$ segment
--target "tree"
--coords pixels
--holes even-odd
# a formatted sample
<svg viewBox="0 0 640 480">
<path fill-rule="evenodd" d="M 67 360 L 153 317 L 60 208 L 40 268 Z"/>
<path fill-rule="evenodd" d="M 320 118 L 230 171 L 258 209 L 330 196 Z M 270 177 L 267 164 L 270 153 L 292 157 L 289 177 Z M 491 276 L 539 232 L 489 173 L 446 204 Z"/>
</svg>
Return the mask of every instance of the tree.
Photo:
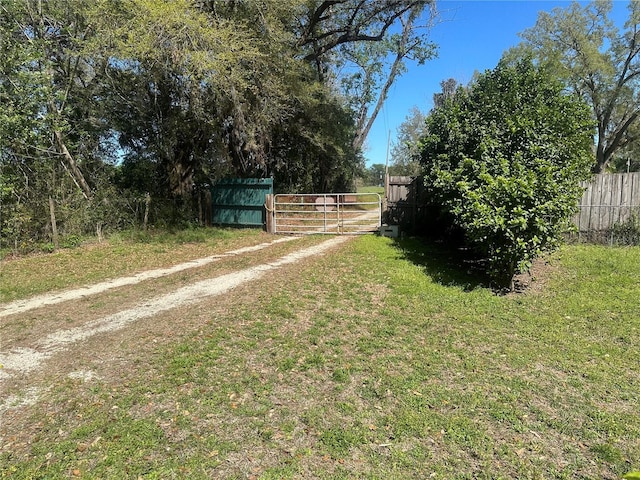
<svg viewBox="0 0 640 480">
<path fill-rule="evenodd" d="M 426 116 L 420 111 L 418 107 L 414 106 L 398 129 L 396 137 L 391 150 L 391 164 L 390 170 L 395 175 L 420 176 L 422 172 L 422 167 L 420 164 L 420 139 L 426 135 Z M 446 99 L 451 98 L 458 87 L 457 80 L 450 78 L 440 83 L 442 91 L 434 94 L 433 97 L 434 108 L 438 108 L 444 105 Z"/>
<path fill-rule="evenodd" d="M 364 170 L 360 147 L 365 136 L 367 112 L 377 90 L 391 84 L 407 59 L 419 59 L 427 47 L 414 27 L 417 16 L 433 0 L 330 0 L 326 1 L 288 0 L 224 1 L 216 0 L 99 0 L 91 3 L 84 0 L 7 0 L 0 3 L 0 151 L 0 243 L 10 234 L 15 240 L 29 232 L 33 238 L 44 239 L 56 224 L 77 235 L 84 234 L 91 223 L 98 227 L 109 218 L 118 226 L 128 222 L 121 212 L 136 214 L 141 198 L 153 197 L 153 204 L 167 206 L 167 218 L 192 220 L 198 194 L 222 176 L 274 176 L 279 189 L 315 191 L 343 191 L 351 189 L 354 178 Z M 380 73 L 365 77 L 366 88 L 355 88 L 347 98 L 337 85 L 337 70 L 348 53 L 353 56 L 366 53 Z M 399 64 L 387 79 L 383 65 Z M 55 210 L 65 213 L 64 221 L 54 222 Z"/>
<path fill-rule="evenodd" d="M 82 167 L 84 162 L 89 167 L 97 143 L 100 135 L 97 130 L 105 127 L 91 121 L 96 119 L 91 108 L 97 106 L 91 99 L 95 86 L 95 72 L 99 65 L 94 64 L 82 53 L 82 45 L 93 33 L 84 16 L 84 5 L 79 1 L 59 2 L 25 1 L 21 19 L 18 23 L 19 32 L 35 44 L 40 51 L 36 63 L 38 70 L 47 77 L 49 94 L 41 108 L 47 118 L 46 127 L 50 136 L 49 154 L 54 155 L 61 159 L 69 175 L 87 201 L 93 197 L 93 190 Z"/>
<path fill-rule="evenodd" d="M 359 161 L 342 143 L 343 135 L 335 129 L 343 126 L 353 135 L 352 122 L 345 119 L 346 108 L 338 103 L 326 86 L 314 77 L 305 61 L 297 59 L 292 35 L 293 13 L 298 11 L 297 6 L 277 1 L 255 2 L 198 2 L 195 9 L 191 1 L 156 2 L 137 0 L 130 3 L 130 11 L 121 11 L 114 27 L 102 26 L 113 39 L 109 55 L 120 60 L 111 63 L 113 110 L 121 144 L 137 163 L 142 157 L 156 160 L 165 180 L 166 195 L 189 196 L 198 177 L 208 184 L 225 175 L 254 176 L 274 175 L 291 188 L 336 189 L 338 184 L 348 183 Z M 330 126 L 327 119 L 340 119 Z M 139 19 L 132 27 L 130 17 Z"/>
<path fill-rule="evenodd" d="M 434 108 L 438 108 L 444 105 L 446 99 L 452 97 L 458 87 L 458 84 L 456 80 L 452 78 L 440 82 L 441 87 L 442 91 L 434 94 L 433 99 Z"/>
<path fill-rule="evenodd" d="M 531 55 L 541 64 L 545 65 L 566 83 L 568 87 L 590 104 L 597 126 L 596 160 L 592 171 L 599 173 L 605 170 L 617 152 L 640 139 L 640 129 L 633 128 L 640 115 L 640 41 L 640 2 L 632 1 L 628 4 L 629 15 L 622 32 L 608 18 L 611 8 L 611 1 L 599 0 L 582 7 L 577 1 L 566 8 L 556 8 L 551 13 L 540 12 L 536 25 L 522 33 L 523 43 L 508 53 L 507 58 L 520 58 Z"/>
<path fill-rule="evenodd" d="M 431 200 L 452 225 L 462 230 L 468 243 L 488 261 L 488 271 L 495 284 L 511 287 L 515 273 L 528 269 L 533 258 L 557 246 L 582 193 L 579 181 L 589 178 L 592 161 L 592 145 L 593 125 L 588 106 L 574 97 L 564 94 L 562 85 L 543 69 L 538 69 L 528 60 L 513 65 L 501 62 L 496 69 L 479 76 L 469 89 L 460 89 L 439 108 L 433 110 L 427 118 L 427 133 L 422 142 L 422 161 L 425 168 L 425 185 Z"/>
<path fill-rule="evenodd" d="M 93 100 L 97 65 L 88 61 L 80 46 L 92 33 L 82 15 L 84 2 L 60 2 L 53 0 L 49 2 L 23 1 L 6 1 L 0 7 L 0 98 L 2 105 L 0 116 L 0 172 L 2 187 L 2 229 L 5 236 L 14 236 L 14 247 L 42 240 L 54 228 L 56 211 L 64 213 L 58 224 L 63 232 L 85 227 L 88 209 L 98 185 L 106 175 L 103 160 L 108 157 L 99 147 L 101 137 L 106 130 L 100 116 L 100 108 Z"/>
<path fill-rule="evenodd" d="M 420 150 L 419 141 L 426 135 L 425 116 L 415 105 L 398 128 L 397 134 L 391 150 L 391 161 L 394 174 L 399 175 L 417 176 L 421 174 L 420 155 Z"/>
<path fill-rule="evenodd" d="M 114 12 L 110 4 L 105 4 L 94 12 L 94 17 L 104 35 L 102 43 L 95 46 L 96 50 L 104 48 L 104 55 L 111 59 L 107 70 L 111 87 L 108 97 L 121 148 L 136 157 L 147 157 L 155 161 L 161 174 L 164 196 L 188 199 L 192 192 L 195 180 L 204 170 L 213 178 L 231 170 L 245 176 L 265 167 L 265 151 L 268 125 L 278 120 L 286 92 L 277 76 L 286 67 L 276 60 L 275 50 L 281 48 L 282 42 L 271 38 L 276 28 L 267 28 L 257 20 L 268 21 L 247 5 L 248 11 L 236 12 L 231 4 L 194 7 L 191 1 L 161 1 L 133 0 Z M 262 29 L 267 33 L 259 35 L 252 29 Z"/>
<path fill-rule="evenodd" d="M 355 72 L 342 77 L 343 90 L 347 99 L 356 113 L 356 133 L 353 140 L 354 148 L 361 149 L 375 120 L 386 100 L 389 90 L 399 76 L 406 72 L 406 61 L 410 60 L 421 64 L 435 56 L 435 46 L 427 41 L 423 35 L 419 35 L 415 26 L 416 20 L 423 8 L 411 10 L 399 19 L 402 30 L 377 44 L 366 43 L 347 45 L 342 48 L 341 61 L 355 68 Z"/>
<path fill-rule="evenodd" d="M 640 158 L 637 153 L 627 153 L 620 156 L 615 156 L 611 161 L 609 165 L 608 170 L 613 173 L 640 172 Z"/>
<path fill-rule="evenodd" d="M 315 64 L 319 80 L 324 80 L 331 75 L 333 69 L 341 85 L 343 93 L 356 118 L 356 128 L 353 139 L 353 147 L 358 150 L 362 148 L 373 124 L 387 97 L 389 90 L 399 76 L 406 72 L 406 61 L 412 61 L 422 64 L 436 55 L 436 46 L 428 41 L 425 31 L 436 15 L 434 0 L 387 0 L 372 2 L 357 0 L 333 0 L 321 2 L 306 12 L 301 21 L 302 26 L 297 44 L 306 54 L 304 58 Z M 416 24 L 428 7 L 427 25 Z"/>
<path fill-rule="evenodd" d="M 319 78 L 323 77 L 327 69 L 327 61 L 330 57 L 330 53 L 339 46 L 364 42 L 370 43 L 383 41 L 394 24 L 407 13 L 424 9 L 426 5 L 432 4 L 434 0 L 382 0 L 374 2 L 358 0 L 326 0 L 318 2 L 308 2 L 308 8 L 304 9 L 299 19 L 300 28 L 297 37 L 296 45 L 303 53 L 304 59 L 315 64 Z"/>
<path fill-rule="evenodd" d="M 367 168 L 365 181 L 367 186 L 383 186 L 385 181 L 384 179 L 385 171 L 385 165 L 381 164 L 373 164 Z"/>
<path fill-rule="evenodd" d="M 285 193 L 302 193 L 306 192 L 319 193 L 335 192 L 339 193 L 353 190 L 355 178 L 361 175 L 365 163 L 359 152 L 353 148 L 352 143 L 355 126 L 353 117 L 349 109 L 345 107 L 340 98 L 326 86 L 315 84 L 307 85 L 309 91 L 297 97 L 297 106 L 292 118 L 277 125 L 273 133 L 269 155 L 271 159 L 270 167 L 277 191 Z"/>
</svg>

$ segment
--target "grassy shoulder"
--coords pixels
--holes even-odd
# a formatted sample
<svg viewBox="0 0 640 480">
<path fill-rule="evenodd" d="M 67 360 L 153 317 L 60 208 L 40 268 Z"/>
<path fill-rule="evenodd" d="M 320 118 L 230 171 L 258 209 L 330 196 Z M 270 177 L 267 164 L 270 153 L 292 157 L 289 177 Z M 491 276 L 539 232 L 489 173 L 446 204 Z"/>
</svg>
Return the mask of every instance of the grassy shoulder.
<svg viewBox="0 0 640 480">
<path fill-rule="evenodd" d="M 257 229 L 201 228 L 171 232 L 165 231 L 132 231 L 115 234 L 102 243 L 90 243 L 60 250 L 52 253 L 0 260 L 0 303 L 6 302 L 39 294 L 92 283 L 148 269 L 162 267 L 222 252 L 226 250 L 270 240 L 272 237 Z"/>
<path fill-rule="evenodd" d="M 97 377 L 89 381 L 63 380 L 30 412 L 29 425 L 38 425 L 37 431 L 22 448 L 5 450 L 0 458 L 2 476 L 14 478 L 75 476 L 85 478 L 482 478 L 617 478 L 640 465 L 640 415 L 637 409 L 640 375 L 633 350 L 640 326 L 636 308 L 640 292 L 640 248 L 567 247 L 550 259 L 553 268 L 540 286 L 527 294 L 496 296 L 445 251 L 410 239 L 399 242 L 369 235 L 350 242 L 334 253 L 278 272 L 259 288 L 252 284 L 200 308 L 175 312 L 175 318 L 190 318 L 200 326 L 174 341 L 140 353 L 133 366 L 108 379 Z"/>
</svg>

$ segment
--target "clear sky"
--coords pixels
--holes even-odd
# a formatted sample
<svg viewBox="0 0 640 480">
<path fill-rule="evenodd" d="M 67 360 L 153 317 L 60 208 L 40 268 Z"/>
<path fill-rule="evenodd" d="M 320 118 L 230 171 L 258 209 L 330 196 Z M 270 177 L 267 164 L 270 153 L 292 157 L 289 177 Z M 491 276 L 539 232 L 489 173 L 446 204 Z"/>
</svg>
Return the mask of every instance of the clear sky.
<svg viewBox="0 0 640 480">
<path fill-rule="evenodd" d="M 438 45 L 438 58 L 427 62 L 423 66 L 409 65 L 409 71 L 398 79 L 390 91 L 384 107 L 380 112 L 369 134 L 364 152 L 368 167 L 374 163 L 385 163 L 389 133 L 393 144 L 397 129 L 414 105 L 426 113 L 433 107 L 432 95 L 441 90 L 440 81 L 452 78 L 463 84 L 469 82 L 476 70 L 480 72 L 496 67 L 504 51 L 520 42 L 519 33 L 535 24 L 539 11 L 550 11 L 556 7 L 567 7 L 571 2 L 559 0 L 469 0 L 465 1 L 437 0 L 440 21 L 431 29 L 430 39 Z M 614 1 L 613 18 L 621 27 L 626 17 L 627 1 Z"/>
</svg>

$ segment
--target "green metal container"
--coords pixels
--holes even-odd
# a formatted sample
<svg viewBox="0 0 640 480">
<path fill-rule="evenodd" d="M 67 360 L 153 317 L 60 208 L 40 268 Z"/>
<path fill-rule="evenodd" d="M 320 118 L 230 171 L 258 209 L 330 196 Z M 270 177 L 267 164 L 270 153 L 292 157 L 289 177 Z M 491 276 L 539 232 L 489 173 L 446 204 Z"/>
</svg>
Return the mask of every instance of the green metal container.
<svg viewBox="0 0 640 480">
<path fill-rule="evenodd" d="M 256 178 L 236 179 L 224 179 L 217 182 L 212 188 L 212 224 L 248 227 L 264 227 L 266 220 L 264 204 L 267 194 L 273 194 L 273 178 Z"/>
</svg>

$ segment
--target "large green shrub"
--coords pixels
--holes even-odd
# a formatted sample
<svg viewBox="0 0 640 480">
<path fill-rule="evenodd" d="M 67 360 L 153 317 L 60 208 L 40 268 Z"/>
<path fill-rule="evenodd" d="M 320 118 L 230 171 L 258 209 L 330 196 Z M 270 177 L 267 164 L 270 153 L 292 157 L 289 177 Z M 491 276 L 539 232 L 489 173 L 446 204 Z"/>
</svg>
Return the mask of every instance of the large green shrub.
<svg viewBox="0 0 640 480">
<path fill-rule="evenodd" d="M 528 268 L 535 257 L 557 246 L 581 195 L 580 181 L 588 178 L 593 161 L 593 126 L 588 107 L 580 101 L 565 94 L 562 85 L 528 61 L 521 61 L 514 66 L 501 62 L 495 70 L 484 73 L 467 89 L 460 89 L 440 107 L 433 110 L 427 119 L 427 134 L 421 141 L 421 158 L 425 171 L 425 184 L 433 204 L 437 205 L 454 226 L 462 229 L 469 244 L 487 259 L 489 274 L 499 286 L 510 286 L 515 274 Z"/>
</svg>

